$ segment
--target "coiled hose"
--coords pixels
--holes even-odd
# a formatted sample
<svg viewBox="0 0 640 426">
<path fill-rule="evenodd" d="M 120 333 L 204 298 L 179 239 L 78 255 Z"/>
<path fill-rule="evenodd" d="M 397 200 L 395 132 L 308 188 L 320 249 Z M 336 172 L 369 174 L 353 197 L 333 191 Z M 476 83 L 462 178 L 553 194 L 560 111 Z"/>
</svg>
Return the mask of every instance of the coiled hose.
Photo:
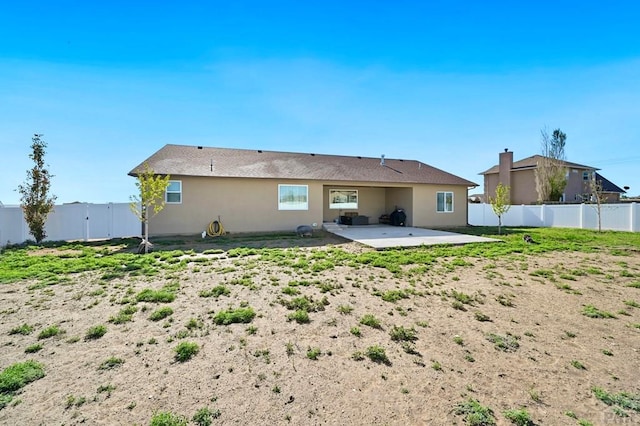
<svg viewBox="0 0 640 426">
<path fill-rule="evenodd" d="M 207 235 L 211 237 L 224 235 L 225 231 L 223 226 L 219 219 L 215 220 L 210 223 L 207 229 Z"/>
</svg>

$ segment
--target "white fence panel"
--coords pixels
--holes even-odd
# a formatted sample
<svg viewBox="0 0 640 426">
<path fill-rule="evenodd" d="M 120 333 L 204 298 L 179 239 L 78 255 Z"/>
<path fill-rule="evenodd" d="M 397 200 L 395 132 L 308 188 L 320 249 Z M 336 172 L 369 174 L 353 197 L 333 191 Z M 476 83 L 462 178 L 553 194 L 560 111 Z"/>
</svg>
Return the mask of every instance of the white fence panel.
<svg viewBox="0 0 640 426">
<path fill-rule="evenodd" d="M 508 226 L 553 227 L 581 228 L 598 230 L 598 219 L 597 206 L 590 204 L 573 204 L 571 205 L 525 205 L 511 206 L 510 210 L 503 216 L 503 225 Z M 611 230 L 640 232 L 640 209 L 636 203 L 618 203 L 616 204 L 602 204 L 601 209 L 601 225 L 603 230 Z M 493 212 L 489 204 L 469 204 L 469 224 L 477 226 L 497 226 L 498 222 L 497 216 Z"/>
<path fill-rule="evenodd" d="M 48 215 L 45 230 L 47 234 L 46 241 L 71 240 L 83 240 L 137 236 L 141 236 L 141 225 L 139 220 L 130 210 L 129 203 L 92 204 L 81 203 L 73 204 L 56 205 L 53 211 Z M 21 243 L 32 238 L 20 207 L 1 207 L 0 212 L 0 247 L 8 244 Z"/>
</svg>

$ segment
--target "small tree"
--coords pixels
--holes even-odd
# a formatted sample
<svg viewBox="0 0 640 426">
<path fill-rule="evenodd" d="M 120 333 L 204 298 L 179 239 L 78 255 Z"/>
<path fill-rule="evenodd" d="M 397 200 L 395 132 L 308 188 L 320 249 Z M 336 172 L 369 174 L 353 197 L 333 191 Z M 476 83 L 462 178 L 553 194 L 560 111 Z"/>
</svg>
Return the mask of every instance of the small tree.
<svg viewBox="0 0 640 426">
<path fill-rule="evenodd" d="M 563 165 L 565 157 L 566 134 L 559 129 L 554 130 L 550 137 L 546 129 L 541 129 L 541 152 L 542 156 L 538 162 L 535 171 L 535 179 L 539 202 L 550 201 L 558 201 L 561 197 L 566 186 L 566 169 Z"/>
<path fill-rule="evenodd" d="M 602 180 L 596 179 L 596 173 L 592 171 L 592 176 L 590 182 L 590 197 L 589 201 L 593 206 L 596 212 L 598 223 L 598 232 L 601 232 L 601 216 L 603 204 L 608 200 L 607 194 L 604 193 Z"/>
<path fill-rule="evenodd" d="M 34 134 L 31 147 L 33 152 L 28 157 L 33 160 L 35 164 L 33 168 L 27 171 L 27 178 L 23 185 L 19 185 L 18 190 L 21 195 L 21 207 L 24 213 L 25 219 L 36 242 L 39 243 L 46 238 L 45 224 L 49 213 L 53 210 L 56 196 L 49 196 L 52 176 L 46 168 L 44 160 L 45 150 L 47 145 L 45 141 L 41 139 L 42 134 Z"/>
<path fill-rule="evenodd" d="M 138 218 L 142 222 L 144 230 L 144 236 L 142 244 L 144 245 L 144 253 L 148 253 L 149 247 L 148 234 L 149 220 L 161 211 L 165 205 L 165 192 L 169 184 L 170 176 L 166 176 L 156 175 L 146 162 L 142 172 L 137 175 L 137 180 L 136 185 L 139 190 L 139 195 L 131 197 L 130 209 Z"/>
<path fill-rule="evenodd" d="M 510 203 L 510 186 L 505 186 L 501 183 L 499 183 L 496 188 L 495 192 L 496 196 L 494 197 L 489 196 L 489 201 L 494 212 L 498 217 L 498 233 L 501 234 L 501 228 L 502 224 L 501 219 L 504 214 L 507 213 L 511 206 Z"/>
</svg>

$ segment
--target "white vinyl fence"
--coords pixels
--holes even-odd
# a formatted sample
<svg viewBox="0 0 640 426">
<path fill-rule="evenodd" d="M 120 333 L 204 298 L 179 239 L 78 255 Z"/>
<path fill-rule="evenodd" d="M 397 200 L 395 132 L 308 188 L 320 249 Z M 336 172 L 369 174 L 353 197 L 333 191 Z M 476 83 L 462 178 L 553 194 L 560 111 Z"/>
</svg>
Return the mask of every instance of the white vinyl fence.
<svg viewBox="0 0 640 426">
<path fill-rule="evenodd" d="M 130 210 L 129 203 L 116 203 L 100 204 L 78 203 L 70 204 L 56 205 L 48 217 L 45 228 L 47 241 L 70 240 L 85 240 L 137 236 L 141 236 L 141 224 L 137 217 Z M 20 207 L 0 207 L 0 247 L 33 239 Z"/>
<path fill-rule="evenodd" d="M 507 226 L 550 227 L 580 228 L 598 230 L 598 223 L 597 204 L 571 204 L 569 205 L 512 205 L 509 210 L 502 218 L 502 225 Z M 640 232 L 640 209 L 636 203 L 619 203 L 615 204 L 601 204 L 601 225 L 603 230 L 608 230 Z M 477 226 L 498 226 L 498 219 L 492 209 L 490 204 L 469 204 L 469 224 Z"/>
</svg>

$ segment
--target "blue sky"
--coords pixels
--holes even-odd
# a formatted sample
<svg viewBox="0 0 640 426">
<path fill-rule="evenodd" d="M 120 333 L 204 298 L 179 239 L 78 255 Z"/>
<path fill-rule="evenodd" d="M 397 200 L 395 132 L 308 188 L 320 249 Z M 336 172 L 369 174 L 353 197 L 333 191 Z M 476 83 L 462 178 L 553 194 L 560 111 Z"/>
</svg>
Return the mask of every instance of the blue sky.
<svg viewBox="0 0 640 426">
<path fill-rule="evenodd" d="M 425 1 L 223 2 L 25 1 L 3 4 L 0 27 L 0 202 L 18 204 L 17 186 L 26 179 L 32 133 L 42 133 L 48 147 L 46 160 L 54 177 L 52 190 L 60 202 L 126 202 L 135 192 L 134 179 L 126 175 L 132 168 L 167 143 L 240 148 L 416 159 L 481 184 L 479 173 L 497 163 L 498 153 L 508 147 L 517 159 L 540 153 L 540 130 L 560 128 L 567 134 L 567 160 L 602 168 L 602 174 L 620 186 L 630 185 L 629 195 L 640 195 L 640 3 L 629 1 L 609 2 L 569 1 L 503 2 Z"/>
</svg>

